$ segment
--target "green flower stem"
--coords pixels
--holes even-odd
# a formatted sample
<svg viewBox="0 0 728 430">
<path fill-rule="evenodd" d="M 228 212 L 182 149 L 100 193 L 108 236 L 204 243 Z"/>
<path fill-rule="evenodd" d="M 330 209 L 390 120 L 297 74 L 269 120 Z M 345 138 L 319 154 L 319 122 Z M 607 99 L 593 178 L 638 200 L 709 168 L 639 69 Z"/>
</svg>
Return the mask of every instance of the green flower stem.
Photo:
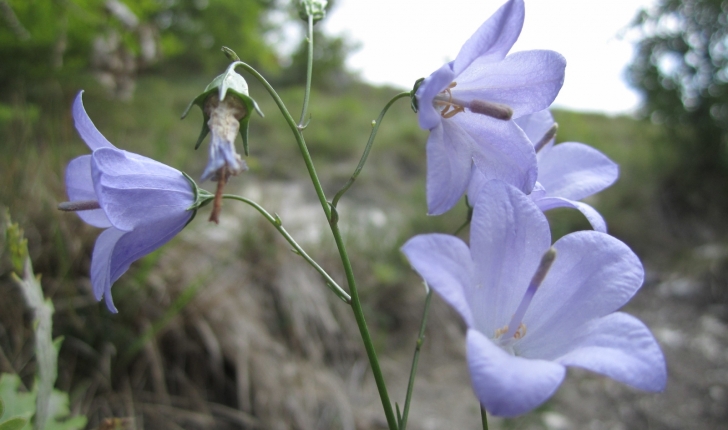
<svg viewBox="0 0 728 430">
<path fill-rule="evenodd" d="M 420 329 L 415 349 L 410 374 L 402 418 L 399 426 L 399 430 L 405 430 L 409 411 L 410 404 L 418 362 L 420 351 L 425 338 L 425 329 L 427 321 L 433 290 L 428 288 Z"/>
<path fill-rule="evenodd" d="M 335 213 L 327 200 L 303 137 L 296 123 L 278 94 L 262 75 L 249 65 L 242 62 L 236 62 L 236 67 L 241 66 L 261 82 L 274 100 L 294 135 L 302 155 L 323 210 L 328 221 L 338 249 L 346 275 L 351 295 L 351 305 L 367 354 L 372 370 L 388 424 L 390 430 L 397 430 L 397 423 L 374 347 L 365 320 L 351 264 L 338 225 L 338 219 L 331 215 Z"/>
<path fill-rule="evenodd" d="M 351 305 L 365 348 L 372 370 L 388 424 L 390 430 L 398 430 L 397 421 L 389 397 L 383 375 L 377 358 L 372 339 L 368 330 L 360 300 L 350 260 L 337 223 L 329 223 L 343 263 L 352 298 Z"/>
<path fill-rule="evenodd" d="M 271 223 L 294 249 L 295 253 L 299 255 L 311 265 L 325 280 L 328 287 L 341 299 L 349 305 L 352 301 L 348 293 L 342 289 L 320 265 L 308 255 L 296 241 L 292 237 L 282 225 L 282 221 L 278 215 L 272 216 L 266 210 L 256 203 L 243 197 L 229 194 L 224 194 L 222 198 L 240 201 L 253 207 Z"/>
<path fill-rule="evenodd" d="M 332 206 L 336 207 L 339 200 L 347 190 L 351 187 L 358 176 L 367 160 L 369 154 L 380 125 L 389 108 L 398 100 L 405 97 L 411 97 L 411 92 L 403 92 L 393 97 L 385 106 L 375 122 L 368 141 L 358 165 L 351 177 L 341 190 L 336 194 L 332 201 Z"/>
<path fill-rule="evenodd" d="M 482 405 L 480 406 L 481 416 L 482 426 L 483 430 L 488 430 L 487 414 L 486 411 Z"/>
<path fill-rule="evenodd" d="M 331 221 L 331 209 L 327 200 L 319 179 L 316 173 L 314 165 L 304 139 L 295 121 L 280 97 L 275 90 L 266 79 L 251 66 L 243 62 L 235 62 L 236 66 L 240 66 L 253 75 L 267 90 L 277 105 L 287 123 L 291 129 L 304 159 L 306 166 L 320 202 L 328 220 Z"/>
<path fill-rule="evenodd" d="M 312 81 L 313 57 L 313 31 L 314 19 L 312 14 L 308 14 L 308 29 L 307 42 L 308 46 L 307 67 L 307 77 L 304 95 L 303 105 L 300 120 L 298 124 L 298 129 L 303 130 L 307 124 L 303 124 L 306 118 L 310 96 Z"/>
</svg>

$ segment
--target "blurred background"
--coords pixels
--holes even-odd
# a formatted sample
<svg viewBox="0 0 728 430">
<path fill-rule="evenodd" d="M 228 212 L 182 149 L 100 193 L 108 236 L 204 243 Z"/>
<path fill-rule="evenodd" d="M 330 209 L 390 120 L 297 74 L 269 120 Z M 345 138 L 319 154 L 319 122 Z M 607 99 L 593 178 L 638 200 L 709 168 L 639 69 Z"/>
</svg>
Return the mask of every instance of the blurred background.
<svg viewBox="0 0 728 430">
<path fill-rule="evenodd" d="M 114 286 L 116 316 L 92 298 L 89 277 L 90 257 L 98 230 L 55 208 L 65 197 L 64 168 L 72 158 L 90 152 L 74 130 L 69 105 L 81 88 L 87 112 L 103 134 L 118 147 L 153 158 L 198 177 L 207 160 L 206 142 L 197 152 L 193 148 L 203 119 L 198 109 L 180 122 L 185 107 L 228 64 L 219 47 L 229 46 L 272 81 L 294 116 L 302 104 L 306 65 L 301 23 L 291 2 L 279 0 L 0 0 L 0 204 L 25 230 L 34 267 L 55 307 L 54 336 L 63 336 L 56 388 L 69 394 L 72 413 L 88 416 L 88 429 L 379 429 L 386 424 L 350 309 L 326 290 L 316 273 L 292 252 L 271 226 L 248 207 L 226 201 L 220 225 L 208 224 L 206 210 L 172 242 L 136 263 Z M 559 125 L 557 140 L 591 144 L 620 164 L 621 176 L 616 184 L 588 201 L 604 215 L 611 233 L 625 242 L 643 259 L 647 274 L 644 287 L 626 309 L 648 324 L 663 347 L 670 378 L 665 394 L 645 394 L 594 375 L 574 369 L 555 397 L 535 412 L 519 419 L 490 421 L 493 429 L 724 429 L 728 418 L 728 13 L 728 0 L 657 0 L 636 4 L 614 28 L 601 29 L 599 14 L 576 17 L 577 1 L 528 2 L 523 49 L 561 49 L 552 45 L 529 46 L 544 32 L 526 33 L 530 22 L 545 22 L 549 33 L 564 34 L 567 45 L 599 29 L 630 50 L 615 76 L 590 75 L 579 67 L 583 55 L 608 56 L 610 49 L 595 45 L 568 58 L 565 92 L 586 94 L 589 102 L 571 97 L 558 99 L 553 113 Z M 501 2 L 481 2 L 487 10 L 473 11 L 408 2 L 410 15 L 384 22 L 355 9 L 357 1 L 329 1 L 330 21 L 317 25 L 311 120 L 305 136 L 328 196 L 334 194 L 350 176 L 365 145 L 373 121 L 390 98 L 456 55 L 460 45 Z M 384 120 L 367 166 L 339 207 L 368 318 L 393 400 L 402 404 L 426 290 L 397 248 L 415 233 L 455 231 L 467 216 L 464 203 L 441 217 L 426 217 L 424 187 L 426 138 L 407 102 L 396 103 Z M 266 92 L 250 78 L 251 93 L 267 117 L 251 119 L 249 172 L 230 181 L 229 190 L 253 199 L 280 216 L 292 235 L 343 285 L 343 272 L 295 142 Z M 464 325 L 438 297 L 434 298 L 409 420 L 411 429 L 480 429 L 478 404 L 471 391 L 464 356 Z M 0 255 L 0 373 L 18 374 L 26 387 L 32 386 L 35 370 L 32 316 L 11 277 L 7 253 Z M 554 238 L 589 226 L 578 212 L 561 210 L 549 214 Z M 413 48 L 433 45 L 424 33 L 433 33 L 448 46 L 447 54 L 432 52 L 433 67 L 416 63 Z M 369 35 L 398 29 L 406 42 L 383 36 L 400 54 L 370 49 Z M 365 66 L 376 62 L 393 70 L 389 79 Z M 552 18 L 529 9 L 551 5 Z M 441 25 L 426 25 L 424 15 L 434 15 Z M 414 74 L 399 79 L 402 69 Z"/>
</svg>

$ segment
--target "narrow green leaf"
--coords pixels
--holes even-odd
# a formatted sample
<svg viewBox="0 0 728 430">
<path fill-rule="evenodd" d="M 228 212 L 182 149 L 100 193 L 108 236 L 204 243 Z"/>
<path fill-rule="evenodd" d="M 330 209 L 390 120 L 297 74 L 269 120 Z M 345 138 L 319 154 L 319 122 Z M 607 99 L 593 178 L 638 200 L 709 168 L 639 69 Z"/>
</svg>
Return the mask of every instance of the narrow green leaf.
<svg viewBox="0 0 728 430">
<path fill-rule="evenodd" d="M 13 418 L 0 424 L 0 430 L 19 430 L 23 428 L 26 424 L 27 420 L 23 418 Z"/>
</svg>

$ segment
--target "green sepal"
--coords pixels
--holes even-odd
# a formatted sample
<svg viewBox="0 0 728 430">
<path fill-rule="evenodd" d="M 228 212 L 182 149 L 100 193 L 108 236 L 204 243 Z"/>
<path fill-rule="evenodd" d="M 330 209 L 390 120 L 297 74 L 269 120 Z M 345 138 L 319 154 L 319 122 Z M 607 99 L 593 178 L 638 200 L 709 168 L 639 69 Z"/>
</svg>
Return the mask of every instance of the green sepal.
<svg viewBox="0 0 728 430">
<path fill-rule="evenodd" d="M 307 21 L 309 16 L 313 16 L 313 22 L 316 23 L 324 18 L 326 14 L 326 9 L 328 2 L 327 0 L 299 0 L 298 5 L 298 10 L 299 16 L 302 20 Z"/>
<path fill-rule="evenodd" d="M 208 97 L 217 91 L 220 100 L 223 101 L 228 93 L 238 97 L 246 109 L 246 114 L 240 121 L 240 133 L 243 140 L 244 150 L 246 157 L 249 153 L 248 146 L 248 129 L 249 119 L 254 109 L 262 118 L 264 116 L 256 101 L 249 96 L 248 85 L 244 78 L 234 70 L 241 62 L 237 61 L 230 64 L 224 73 L 214 78 L 201 94 L 196 97 L 186 108 L 181 117 L 183 119 L 187 116 L 193 105 L 198 105 L 203 112 L 203 124 L 201 132 L 195 145 L 195 149 L 198 149 L 204 139 L 210 131 L 208 124 L 210 117 L 205 113 L 204 104 Z"/>
<path fill-rule="evenodd" d="M 420 78 L 415 81 L 412 91 L 410 93 L 411 103 L 411 107 L 414 112 L 417 113 L 419 108 L 418 107 L 418 102 L 416 97 L 416 93 L 418 90 L 420 86 L 425 79 L 426 78 Z"/>
<path fill-rule="evenodd" d="M 189 181 L 192 187 L 195 199 L 191 206 L 186 209 L 194 211 L 192 216 L 185 225 L 185 227 L 194 220 L 197 213 L 197 209 L 206 205 L 214 199 L 214 195 L 206 190 L 199 187 L 195 181 L 187 173 L 181 172 L 184 177 Z"/>
</svg>

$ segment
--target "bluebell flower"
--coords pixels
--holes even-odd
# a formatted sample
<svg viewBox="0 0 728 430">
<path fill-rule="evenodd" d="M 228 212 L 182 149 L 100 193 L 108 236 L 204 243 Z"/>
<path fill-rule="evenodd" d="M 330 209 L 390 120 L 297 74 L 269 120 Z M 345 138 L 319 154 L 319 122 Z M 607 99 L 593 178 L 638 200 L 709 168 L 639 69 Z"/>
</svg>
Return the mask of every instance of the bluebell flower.
<svg viewBox="0 0 728 430">
<path fill-rule="evenodd" d="M 92 151 L 92 155 L 83 155 L 71 161 L 66 170 L 66 185 L 69 201 L 58 206 L 62 209 L 76 211 L 84 221 L 96 227 L 105 229 L 97 239 L 94 247 L 91 264 L 91 281 L 95 298 L 100 301 L 104 297 L 109 311 L 116 312 L 111 293 L 112 284 L 129 268 L 131 263 L 160 247 L 181 231 L 194 215 L 195 210 L 188 210 L 196 201 L 196 191 L 192 183 L 180 171 L 146 157 L 118 149 L 99 132 L 86 113 L 82 103 L 82 91 L 73 102 L 73 116 L 76 128 L 81 137 Z"/>
<path fill-rule="evenodd" d="M 580 201 L 612 185 L 619 177 L 619 166 L 602 153 L 586 144 L 575 142 L 566 142 L 554 145 L 556 125 L 551 114 L 547 109 L 515 120 L 533 144 L 537 154 L 538 178 L 530 197 L 542 211 L 563 207 L 578 209 L 585 216 L 595 230 L 607 233 L 607 227 L 603 218 L 592 206 Z M 488 179 L 479 169 L 474 166 L 468 190 L 469 201 L 473 204 L 477 199 L 479 191 Z"/>
<path fill-rule="evenodd" d="M 542 50 L 525 51 L 507 55 L 520 34 L 525 13 L 523 0 L 510 0 L 490 17 L 463 46 L 454 61 L 447 63 L 423 81 L 416 93 L 419 125 L 431 132 L 427 142 L 427 190 L 428 212 L 433 215 L 443 213 L 450 209 L 467 190 L 472 162 L 490 179 L 502 179 L 528 194 L 533 187 L 537 176 L 535 151 L 521 129 L 511 120 L 547 108 L 557 95 L 563 83 L 565 66 L 565 59 L 557 52 Z"/>
<path fill-rule="evenodd" d="M 473 214 L 469 246 L 457 237 L 440 234 L 419 235 L 409 240 L 402 249 L 413 267 L 436 292 L 459 313 L 466 323 L 467 360 L 474 391 L 481 404 L 492 414 L 500 416 L 515 416 L 532 410 L 548 399 L 557 389 L 565 376 L 566 366 L 575 366 L 593 371 L 642 390 L 662 391 L 666 383 L 666 367 L 663 354 L 648 328 L 636 318 L 618 311 L 638 291 L 643 282 L 644 272 L 638 257 L 622 242 L 606 234 L 594 231 L 581 231 L 564 236 L 552 246 L 549 225 L 543 213 L 530 198 L 517 189 L 494 179 L 484 186 Z"/>
</svg>

